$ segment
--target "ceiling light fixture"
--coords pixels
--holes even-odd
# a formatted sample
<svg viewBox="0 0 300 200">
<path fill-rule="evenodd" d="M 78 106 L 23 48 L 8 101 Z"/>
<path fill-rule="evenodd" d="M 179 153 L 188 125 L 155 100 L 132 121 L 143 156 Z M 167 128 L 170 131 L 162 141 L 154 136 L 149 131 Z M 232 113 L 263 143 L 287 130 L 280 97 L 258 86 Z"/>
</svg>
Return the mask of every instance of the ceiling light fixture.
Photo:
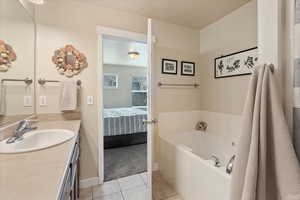
<svg viewBox="0 0 300 200">
<path fill-rule="evenodd" d="M 132 59 L 136 59 L 139 58 L 140 54 L 140 53 L 136 51 L 131 50 L 128 52 L 128 56 Z"/>
<path fill-rule="evenodd" d="M 30 2 L 36 4 L 40 5 L 44 4 L 44 0 L 29 0 Z"/>
</svg>

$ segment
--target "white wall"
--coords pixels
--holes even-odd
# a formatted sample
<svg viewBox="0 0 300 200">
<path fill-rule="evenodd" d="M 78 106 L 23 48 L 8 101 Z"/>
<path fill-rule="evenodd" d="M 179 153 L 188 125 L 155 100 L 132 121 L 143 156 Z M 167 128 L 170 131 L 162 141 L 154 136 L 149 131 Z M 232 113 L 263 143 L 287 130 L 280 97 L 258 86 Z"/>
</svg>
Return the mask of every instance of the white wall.
<svg viewBox="0 0 300 200">
<path fill-rule="evenodd" d="M 37 71 L 37 78 L 44 78 L 58 80 L 63 80 L 67 79 L 58 73 L 50 60 L 55 50 L 69 44 L 73 45 L 87 56 L 89 64 L 88 68 L 84 69 L 81 74 L 72 79 L 82 79 L 81 96 L 81 114 L 82 118 L 81 141 L 81 179 L 84 179 L 98 176 L 98 161 L 99 153 L 98 149 L 99 117 L 97 109 L 99 109 L 99 103 L 96 97 L 97 91 L 95 86 L 97 82 L 98 43 L 99 45 L 95 26 L 99 25 L 113 27 L 141 33 L 146 33 L 147 25 L 147 18 L 107 8 L 99 7 L 85 3 L 70 1 L 65 0 L 59 4 L 47 0 L 43 6 L 37 6 L 36 15 L 38 24 Z M 176 25 L 154 20 L 154 25 L 157 42 L 155 45 L 155 81 L 176 82 L 193 82 L 199 80 L 199 62 L 198 58 L 199 48 L 199 31 Z M 178 89 L 168 90 L 155 88 L 154 92 L 157 108 L 155 112 L 184 110 L 186 109 L 191 110 L 199 107 L 199 90 L 191 89 Z M 183 77 L 179 76 L 161 75 L 161 58 L 170 58 L 196 62 L 196 68 L 197 75 L 194 77 Z M 38 113 L 59 113 L 58 104 L 59 87 L 55 84 L 48 84 L 43 88 L 38 86 L 37 95 L 37 99 L 41 95 L 46 95 L 48 103 L 46 107 L 37 107 Z M 86 98 L 89 95 L 94 96 L 95 101 L 95 105 L 87 105 Z"/>
<path fill-rule="evenodd" d="M 214 79 L 214 59 L 219 56 L 228 54 L 251 48 L 257 46 L 257 2 L 253 0 L 250 2 L 214 23 L 206 27 L 200 31 L 200 85 L 202 96 L 201 94 L 200 106 L 202 110 L 206 110 L 225 113 L 241 114 L 243 109 L 244 103 L 246 96 L 250 76 L 243 76 L 218 79 Z"/>
<path fill-rule="evenodd" d="M 104 108 L 110 108 L 127 107 L 131 107 L 132 105 L 132 77 L 135 76 L 142 76 L 147 77 L 147 68 L 145 67 L 123 66 L 115 65 L 104 65 L 104 73 L 118 74 L 118 84 L 119 82 L 118 88 L 112 89 L 104 89 L 103 94 Z"/>
</svg>

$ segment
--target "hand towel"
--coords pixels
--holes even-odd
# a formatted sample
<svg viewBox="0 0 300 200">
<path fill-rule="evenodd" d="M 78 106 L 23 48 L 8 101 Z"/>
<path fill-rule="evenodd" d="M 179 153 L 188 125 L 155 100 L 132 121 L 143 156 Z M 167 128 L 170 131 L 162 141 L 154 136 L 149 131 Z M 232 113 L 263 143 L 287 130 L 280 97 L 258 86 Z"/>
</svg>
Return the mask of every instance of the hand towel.
<svg viewBox="0 0 300 200">
<path fill-rule="evenodd" d="M 6 89 L 4 85 L 0 83 L 0 116 L 3 115 L 5 115 L 6 107 Z"/>
<path fill-rule="evenodd" d="M 77 85 L 76 81 L 65 81 L 61 83 L 61 93 L 60 104 L 60 108 L 62 112 L 67 111 L 75 111 L 77 107 Z"/>
<path fill-rule="evenodd" d="M 231 185 L 230 200 L 300 200 L 300 167 L 292 143 L 292 139 L 288 129 L 279 95 L 276 88 L 276 79 L 272 73 L 270 67 L 266 65 L 262 65 L 257 67 L 251 78 L 248 94 L 244 109 L 242 130 L 238 146 L 237 159 L 234 164 Z"/>
</svg>

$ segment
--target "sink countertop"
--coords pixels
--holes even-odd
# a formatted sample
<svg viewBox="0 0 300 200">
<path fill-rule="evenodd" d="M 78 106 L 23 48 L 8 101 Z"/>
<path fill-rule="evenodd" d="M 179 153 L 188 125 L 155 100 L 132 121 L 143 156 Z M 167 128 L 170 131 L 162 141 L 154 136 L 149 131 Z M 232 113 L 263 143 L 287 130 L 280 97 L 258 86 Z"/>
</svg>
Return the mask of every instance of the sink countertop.
<svg viewBox="0 0 300 200">
<path fill-rule="evenodd" d="M 67 121 L 41 121 L 33 125 L 38 126 L 38 130 L 49 129 L 65 129 L 74 131 L 75 135 L 73 139 L 62 144 L 38 151 L 13 154 L 0 154 L 0 199 L 7 200 L 56 200 L 59 192 L 63 177 L 74 147 L 77 135 L 79 134 L 80 120 L 71 120 Z"/>
</svg>

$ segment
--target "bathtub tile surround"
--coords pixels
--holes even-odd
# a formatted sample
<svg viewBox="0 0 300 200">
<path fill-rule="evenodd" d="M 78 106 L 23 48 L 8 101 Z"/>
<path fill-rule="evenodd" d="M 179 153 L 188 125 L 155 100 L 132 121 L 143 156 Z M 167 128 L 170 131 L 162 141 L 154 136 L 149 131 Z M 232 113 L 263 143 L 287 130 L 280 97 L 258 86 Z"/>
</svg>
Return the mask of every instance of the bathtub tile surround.
<svg viewBox="0 0 300 200">
<path fill-rule="evenodd" d="M 159 135 L 164 137 L 165 136 L 169 136 L 175 134 L 186 132 L 195 131 L 195 127 L 197 122 L 202 121 L 206 122 L 208 126 L 206 131 L 203 133 L 206 134 L 207 133 L 216 136 L 221 136 L 219 137 L 215 138 L 221 142 L 224 141 L 227 143 L 226 149 L 229 150 L 236 146 L 236 141 L 238 140 L 239 134 L 241 127 L 241 115 L 238 115 L 221 113 L 205 111 L 189 111 L 185 112 L 175 112 L 161 113 L 159 114 L 158 123 Z M 197 133 L 202 133 L 201 131 L 197 131 Z M 172 124 L 172 126 L 169 125 Z"/>
<path fill-rule="evenodd" d="M 230 176 L 226 172 L 226 165 L 232 156 L 236 151 L 236 141 L 238 141 L 239 134 L 241 127 L 241 115 L 236 115 L 219 113 L 204 111 L 190 111 L 186 112 L 160 113 L 158 122 L 159 132 L 160 137 L 159 142 L 160 153 L 159 158 L 159 169 L 162 176 L 185 200 L 196 199 L 200 196 L 204 199 L 216 200 L 220 199 L 229 200 L 229 190 Z M 208 124 L 207 131 L 196 131 L 195 126 L 198 121 L 203 121 Z M 211 157 L 213 155 L 217 156 L 221 164 L 220 168 L 215 167 Z"/>
</svg>

